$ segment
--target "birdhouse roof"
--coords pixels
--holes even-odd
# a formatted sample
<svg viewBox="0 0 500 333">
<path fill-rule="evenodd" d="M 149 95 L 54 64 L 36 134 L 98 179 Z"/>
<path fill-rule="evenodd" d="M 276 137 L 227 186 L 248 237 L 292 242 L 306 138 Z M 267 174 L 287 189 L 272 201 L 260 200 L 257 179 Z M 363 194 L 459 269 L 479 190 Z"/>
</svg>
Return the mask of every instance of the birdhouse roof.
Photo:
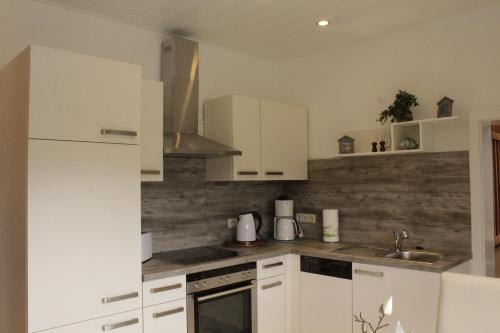
<svg viewBox="0 0 500 333">
<path fill-rule="evenodd" d="M 439 105 L 446 102 L 450 102 L 453 103 L 454 101 L 454 100 L 450 98 L 445 96 L 445 97 L 442 98 L 437 104 Z"/>
<path fill-rule="evenodd" d="M 349 141 L 354 142 L 354 139 L 346 135 L 344 136 L 338 140 L 339 142 L 342 141 Z"/>
</svg>

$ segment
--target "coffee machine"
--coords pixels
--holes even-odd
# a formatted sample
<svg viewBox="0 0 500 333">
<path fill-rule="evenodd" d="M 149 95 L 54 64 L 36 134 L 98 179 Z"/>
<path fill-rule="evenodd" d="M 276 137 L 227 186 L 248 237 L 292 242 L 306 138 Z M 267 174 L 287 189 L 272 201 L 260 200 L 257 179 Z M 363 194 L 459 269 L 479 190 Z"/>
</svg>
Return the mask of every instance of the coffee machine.
<svg viewBox="0 0 500 333">
<path fill-rule="evenodd" d="M 274 239 L 282 241 L 292 241 L 296 239 L 296 237 L 302 238 L 303 234 L 301 229 L 299 225 L 294 218 L 294 203 L 292 199 L 286 195 L 281 195 L 275 202 L 274 232 Z"/>
</svg>

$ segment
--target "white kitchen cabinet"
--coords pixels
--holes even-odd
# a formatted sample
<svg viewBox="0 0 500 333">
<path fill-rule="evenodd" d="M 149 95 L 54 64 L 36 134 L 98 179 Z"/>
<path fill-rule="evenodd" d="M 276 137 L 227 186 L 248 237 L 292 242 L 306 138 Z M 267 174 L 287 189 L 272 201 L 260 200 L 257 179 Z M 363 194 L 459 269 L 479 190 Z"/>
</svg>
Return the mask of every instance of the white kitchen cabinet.
<svg viewBox="0 0 500 333">
<path fill-rule="evenodd" d="M 258 260 L 256 264 L 257 266 L 257 279 L 264 279 L 270 277 L 281 275 L 285 274 L 286 270 L 286 263 L 285 256 L 279 256 L 275 257 Z"/>
<path fill-rule="evenodd" d="M 307 180 L 308 137 L 307 109 L 304 108 L 239 96 L 232 95 L 211 100 L 205 102 L 204 116 L 205 120 L 205 136 L 211 139 L 233 147 L 242 151 L 242 156 L 237 156 L 207 159 L 207 179 L 211 181 L 258 180 Z"/>
<path fill-rule="evenodd" d="M 258 280 L 257 285 L 258 290 L 257 294 L 258 312 L 257 310 L 258 330 L 259 333 L 286 333 L 286 293 L 285 276 L 281 275 L 265 279 Z"/>
<path fill-rule="evenodd" d="M 142 299 L 140 225 L 140 183 L 139 168 L 140 154 L 138 145 L 97 144 L 93 143 L 43 140 L 29 140 L 28 169 L 28 275 L 29 325 L 31 332 L 130 310 L 142 308 Z M 123 294 L 125 299 L 118 300 Z"/>
<path fill-rule="evenodd" d="M 229 180 L 262 180 L 261 161 L 261 143 L 260 133 L 261 127 L 260 102 L 256 99 L 240 96 L 232 95 L 208 101 L 205 104 L 205 136 L 216 141 L 230 146 L 243 152 L 242 156 L 235 156 L 207 159 L 207 176 L 208 180 L 220 181 Z"/>
<path fill-rule="evenodd" d="M 390 330 L 394 330 L 395 324 L 399 319 L 405 331 L 432 333 L 436 331 L 437 316 L 440 281 L 440 274 L 436 273 L 405 269 L 362 264 L 353 264 L 353 310 L 354 314 L 362 313 L 364 318 L 372 322 L 378 321 L 379 308 L 389 297 L 393 296 L 393 314 L 385 319 L 391 326 Z M 359 330 L 359 324 L 354 322 L 354 331 Z"/>
<path fill-rule="evenodd" d="M 142 80 L 142 107 L 141 140 L 141 181 L 163 181 L 163 83 L 159 81 L 149 80 Z"/>
<path fill-rule="evenodd" d="M 6 158 L 0 159 L 0 244 L 0 266 L 10 268 L 2 271 L 1 283 L 13 292 L 0 292 L 0 308 L 0 331 L 31 333 L 60 327 L 55 332 L 85 332 L 102 331 L 102 325 L 138 319 L 120 315 L 138 309 L 139 322 L 117 328 L 117 332 L 142 332 L 142 300 L 140 214 L 140 149 L 138 136 L 100 136 L 101 127 L 139 132 L 140 120 L 140 67 L 34 46 L 26 50 L 0 71 L 0 136 Z"/>
<path fill-rule="evenodd" d="M 147 307 L 143 309 L 144 323 L 144 333 L 187 333 L 186 298 L 158 305 Z"/>
<path fill-rule="evenodd" d="M 180 275 L 166 278 L 149 281 L 143 283 L 143 306 L 145 307 L 157 304 L 165 303 L 179 299 L 186 298 L 186 275 Z"/>
<path fill-rule="evenodd" d="M 44 331 L 44 333 L 100 333 L 110 331 L 117 333 L 142 333 L 143 329 L 142 310 L 136 310 L 111 316 L 104 317 L 75 324 L 64 326 L 57 328 Z"/>
<path fill-rule="evenodd" d="M 352 333 L 352 281 L 347 279 L 342 279 L 323 275 L 301 272 L 301 307 L 300 318 L 301 332 L 328 333 L 332 332 L 339 333 Z"/>
<path fill-rule="evenodd" d="M 263 100 L 261 103 L 261 136 L 262 158 L 262 171 L 264 180 L 304 180 L 308 179 L 308 125 L 307 111 L 305 108 L 279 103 L 271 102 Z"/>
<path fill-rule="evenodd" d="M 141 66 L 49 48 L 37 46 L 31 46 L 29 50 L 30 58 L 29 125 L 29 138 L 61 140 L 139 144 L 140 140 L 141 78 Z"/>
</svg>

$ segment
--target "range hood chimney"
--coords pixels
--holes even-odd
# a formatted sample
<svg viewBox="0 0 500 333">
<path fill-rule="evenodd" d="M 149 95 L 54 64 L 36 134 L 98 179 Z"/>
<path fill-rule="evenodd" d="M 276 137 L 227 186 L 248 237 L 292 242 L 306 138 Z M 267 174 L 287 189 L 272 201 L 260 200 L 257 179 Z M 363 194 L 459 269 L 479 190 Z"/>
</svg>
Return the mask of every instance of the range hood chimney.
<svg viewBox="0 0 500 333">
<path fill-rule="evenodd" d="M 199 135 L 198 130 L 199 77 L 198 73 L 199 65 L 199 50 L 198 43 L 176 36 L 172 36 L 162 44 L 162 79 L 164 83 L 164 155 L 172 157 L 189 157 L 204 158 L 240 155 L 242 152 Z"/>
</svg>

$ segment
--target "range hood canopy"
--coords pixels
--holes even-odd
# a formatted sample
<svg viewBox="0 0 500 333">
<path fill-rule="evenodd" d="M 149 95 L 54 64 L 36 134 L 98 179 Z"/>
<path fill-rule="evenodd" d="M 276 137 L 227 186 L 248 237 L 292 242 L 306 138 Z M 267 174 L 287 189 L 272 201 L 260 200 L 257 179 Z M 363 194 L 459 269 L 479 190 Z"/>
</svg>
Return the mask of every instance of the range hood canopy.
<svg viewBox="0 0 500 333">
<path fill-rule="evenodd" d="M 162 44 L 162 79 L 164 83 L 164 155 L 174 157 L 200 157 L 205 158 L 241 155 L 241 151 L 214 141 L 202 136 L 198 135 L 199 71 L 199 50 L 198 43 L 176 36 L 172 36 Z"/>
</svg>

